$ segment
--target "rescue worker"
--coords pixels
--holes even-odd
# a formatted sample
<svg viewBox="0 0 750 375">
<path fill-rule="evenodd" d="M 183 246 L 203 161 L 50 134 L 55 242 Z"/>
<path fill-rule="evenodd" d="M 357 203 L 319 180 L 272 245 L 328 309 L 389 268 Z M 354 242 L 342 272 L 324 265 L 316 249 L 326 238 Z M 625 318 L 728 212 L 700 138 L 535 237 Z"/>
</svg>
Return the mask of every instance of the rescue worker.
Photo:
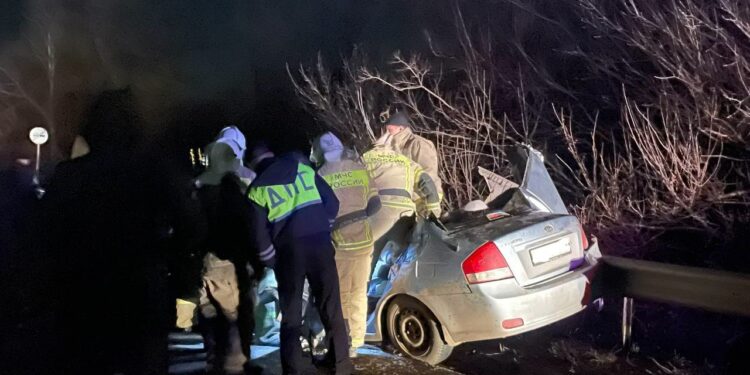
<svg viewBox="0 0 750 375">
<path fill-rule="evenodd" d="M 420 165 L 423 169 L 431 178 L 437 190 L 439 197 L 437 205 L 438 209 L 443 197 L 442 182 L 439 176 L 438 169 L 439 164 L 437 151 L 434 143 L 416 134 L 412 130 L 412 124 L 406 111 L 396 111 L 385 123 L 385 136 L 387 144 L 395 151 L 407 157 Z M 435 211 L 434 203 L 429 203 L 420 207 Z"/>
<path fill-rule="evenodd" d="M 248 196 L 253 210 L 255 242 L 262 258 L 268 260 L 275 257 L 275 271 L 278 283 L 282 319 L 280 355 L 284 374 L 297 374 L 303 372 L 302 353 L 300 342 L 302 319 L 302 296 L 305 278 L 308 279 L 315 304 L 320 313 L 322 322 L 329 337 L 328 350 L 324 363 L 338 374 L 349 374 L 354 369 L 348 357 L 347 333 L 341 309 L 338 279 L 330 231 L 338 212 L 339 203 L 330 187 L 312 168 L 298 161 L 291 155 L 276 157 L 266 146 L 260 145 L 253 150 L 251 166 L 258 174 L 248 190 Z"/>
<path fill-rule="evenodd" d="M 248 256 L 247 248 L 251 246 L 250 208 L 243 196 L 245 187 L 236 174 L 240 164 L 239 153 L 223 140 L 219 139 L 207 147 L 208 167 L 194 182 L 196 189 L 194 195 L 199 202 L 206 221 L 206 234 L 200 246 L 203 250 L 203 275 L 198 301 L 202 319 L 200 325 L 207 352 L 207 368 L 209 373 L 244 374 L 247 367 L 248 372 L 260 372 L 260 367 L 249 365 L 247 355 L 249 351 L 252 329 L 252 302 L 242 300 L 247 295 L 250 284 L 246 266 L 250 262 L 254 269 L 262 269 L 257 257 Z M 192 326 L 192 317 L 195 306 L 191 300 L 177 299 L 178 327 Z"/>
<path fill-rule="evenodd" d="M 439 195 L 437 188 L 430 176 L 416 163 L 407 157 L 395 152 L 382 138 L 374 143 L 373 148 L 363 154 L 363 159 L 374 183 L 378 188 L 382 207 L 373 217 L 371 222 L 373 235 L 375 239 L 375 260 L 379 256 L 380 252 L 388 241 L 393 241 L 401 250 L 405 247 L 407 236 L 413 225 L 415 213 L 419 213 L 424 216 L 434 215 L 440 216 Z M 426 207 L 417 209 L 422 205 Z"/>
<path fill-rule="evenodd" d="M 246 140 L 244 135 L 236 126 L 232 125 L 224 128 L 220 131 L 215 142 L 223 143 L 229 146 L 233 151 L 235 159 L 239 162 L 236 166 L 234 172 L 239 178 L 246 189 L 256 176 L 256 173 L 252 170 L 244 166 L 243 162 L 246 149 Z"/>
<path fill-rule="evenodd" d="M 350 357 L 356 357 L 356 350 L 364 344 L 367 309 L 367 287 L 372 259 L 374 241 L 369 220 L 380 208 L 380 200 L 376 186 L 372 183 L 366 167 L 352 150 L 346 149 L 338 138 L 330 132 L 326 132 L 315 140 L 312 146 L 311 161 L 320 166 L 318 172 L 332 188 L 339 201 L 340 208 L 333 227 L 332 238 L 336 253 L 335 258 L 338 272 L 343 314 L 348 326 L 351 343 Z"/>
</svg>

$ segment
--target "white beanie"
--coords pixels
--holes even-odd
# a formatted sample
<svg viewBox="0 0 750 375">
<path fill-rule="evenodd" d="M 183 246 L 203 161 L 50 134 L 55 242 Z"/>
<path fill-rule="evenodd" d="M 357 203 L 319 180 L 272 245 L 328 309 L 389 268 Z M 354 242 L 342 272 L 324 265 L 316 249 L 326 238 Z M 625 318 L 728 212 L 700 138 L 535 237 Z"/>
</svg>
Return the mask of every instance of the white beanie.
<svg viewBox="0 0 750 375">
<path fill-rule="evenodd" d="M 330 132 L 326 132 L 319 138 L 318 142 L 320 151 L 323 155 L 324 159 L 329 162 L 333 161 L 337 161 L 341 160 L 342 155 L 344 151 L 344 147 L 342 143 L 335 135 Z"/>
<path fill-rule="evenodd" d="M 216 139 L 216 142 L 227 144 L 231 148 L 238 159 L 242 160 L 246 149 L 246 140 L 244 135 L 236 126 L 232 125 L 224 128 L 220 131 Z"/>
</svg>

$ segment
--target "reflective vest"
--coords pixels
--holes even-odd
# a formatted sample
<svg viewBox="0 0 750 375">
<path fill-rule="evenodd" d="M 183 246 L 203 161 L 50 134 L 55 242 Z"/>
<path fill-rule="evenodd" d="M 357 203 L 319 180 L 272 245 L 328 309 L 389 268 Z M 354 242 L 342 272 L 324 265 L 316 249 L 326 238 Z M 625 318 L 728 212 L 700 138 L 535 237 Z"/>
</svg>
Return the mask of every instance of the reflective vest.
<svg viewBox="0 0 750 375">
<path fill-rule="evenodd" d="M 363 154 L 363 158 L 370 174 L 375 183 L 378 187 L 382 206 L 405 209 L 414 211 L 416 207 L 414 202 L 418 199 L 414 191 L 415 182 L 419 179 L 419 175 L 423 173 L 422 168 L 417 164 L 405 156 L 385 148 L 375 148 Z"/>
<path fill-rule="evenodd" d="M 325 181 L 330 185 L 339 201 L 339 210 L 336 221 L 335 229 L 332 233 L 332 239 L 336 250 L 358 250 L 372 247 L 373 241 L 372 232 L 368 218 L 367 207 L 369 200 L 377 196 L 377 190 L 370 182 L 370 177 L 364 164 L 350 159 L 342 159 L 341 161 L 327 162 L 322 166 L 318 172 Z"/>
<path fill-rule="evenodd" d="M 407 157 L 420 165 L 431 178 L 436 186 L 440 201 L 442 201 L 443 195 L 442 182 L 438 174 L 439 160 L 438 154 L 434 143 L 414 133 L 411 128 L 406 128 L 398 133 L 388 138 L 388 144 L 394 151 Z M 428 208 L 433 209 L 435 208 L 434 204 L 427 203 Z"/>
<path fill-rule="evenodd" d="M 283 220 L 297 210 L 314 204 L 318 204 L 322 203 L 320 195 L 315 184 L 315 171 L 309 166 L 299 163 L 298 165 L 297 176 L 294 183 L 278 185 L 255 186 L 250 188 L 248 194 L 248 198 L 260 206 L 268 209 L 268 218 L 269 222 L 277 222 Z"/>
</svg>

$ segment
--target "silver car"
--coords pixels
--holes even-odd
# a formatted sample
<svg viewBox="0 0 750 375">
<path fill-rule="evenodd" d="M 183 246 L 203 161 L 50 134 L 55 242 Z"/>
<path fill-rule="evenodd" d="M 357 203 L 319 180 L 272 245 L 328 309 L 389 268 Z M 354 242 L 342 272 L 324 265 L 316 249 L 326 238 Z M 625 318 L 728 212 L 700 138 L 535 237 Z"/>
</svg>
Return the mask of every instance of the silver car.
<svg viewBox="0 0 750 375">
<path fill-rule="evenodd" d="M 389 339 L 397 349 L 407 355 L 434 365 L 447 359 L 455 346 L 463 343 L 514 336 L 561 320 L 582 310 L 589 303 L 590 289 L 589 277 L 601 255 L 596 242 L 588 240 L 577 218 L 569 214 L 544 165 L 542 155 L 529 146 L 521 146 L 510 164 L 516 167 L 515 178 L 523 182 L 509 188 L 487 203 L 483 210 L 453 212 L 441 222 L 436 220 L 418 224 L 412 236 L 411 244 L 392 264 L 385 289 L 369 317 L 366 340 L 377 342 Z"/>
</svg>

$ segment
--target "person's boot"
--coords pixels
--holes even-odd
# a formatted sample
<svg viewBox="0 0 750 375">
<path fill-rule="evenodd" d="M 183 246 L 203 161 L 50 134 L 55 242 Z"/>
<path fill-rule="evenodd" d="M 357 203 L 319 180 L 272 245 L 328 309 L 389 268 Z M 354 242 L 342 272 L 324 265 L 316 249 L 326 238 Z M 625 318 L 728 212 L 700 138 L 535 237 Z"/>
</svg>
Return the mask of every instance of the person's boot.
<svg viewBox="0 0 750 375">
<path fill-rule="evenodd" d="M 244 368 L 248 360 L 246 355 L 244 352 L 237 322 L 228 323 L 227 339 L 226 354 L 223 361 L 223 369 L 227 375 L 233 375 L 244 374 Z"/>
<path fill-rule="evenodd" d="M 358 356 L 358 354 L 357 349 L 359 348 L 354 347 L 350 347 L 349 350 L 349 358 L 357 358 Z"/>
<path fill-rule="evenodd" d="M 264 369 L 263 367 L 253 363 L 251 361 L 247 361 L 245 364 L 244 368 L 245 372 L 246 375 L 259 375 L 263 373 Z"/>
<path fill-rule="evenodd" d="M 212 374 L 221 369 L 220 364 L 217 363 L 217 326 L 219 322 L 217 318 L 206 318 L 201 320 L 201 322 L 199 326 L 201 335 L 203 337 L 204 347 L 206 354 L 206 374 Z"/>
</svg>

